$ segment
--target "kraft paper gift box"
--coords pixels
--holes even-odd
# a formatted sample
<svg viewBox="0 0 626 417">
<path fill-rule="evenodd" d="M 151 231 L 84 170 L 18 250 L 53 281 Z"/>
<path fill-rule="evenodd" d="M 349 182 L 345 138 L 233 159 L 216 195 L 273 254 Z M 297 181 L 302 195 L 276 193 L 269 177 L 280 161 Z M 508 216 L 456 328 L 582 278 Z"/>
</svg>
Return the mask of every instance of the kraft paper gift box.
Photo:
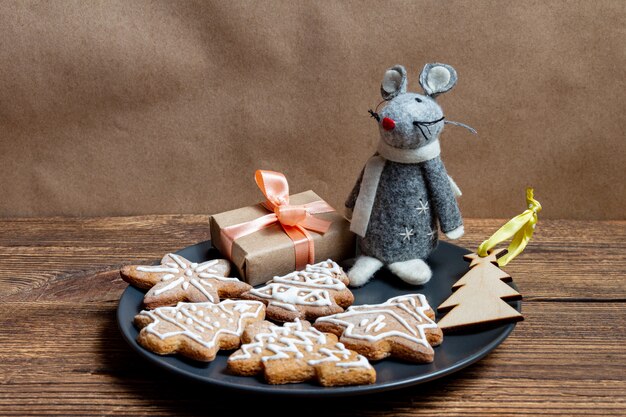
<svg viewBox="0 0 626 417">
<path fill-rule="evenodd" d="M 295 247 L 294 243 L 280 224 L 277 222 L 254 232 L 233 240 L 230 260 L 238 271 L 241 278 L 251 285 L 258 285 L 266 282 L 275 276 L 284 275 L 296 270 Z M 307 231 L 312 239 L 314 247 L 314 263 L 330 259 L 338 262 L 354 256 L 355 248 L 355 235 L 349 230 L 350 224 L 337 210 L 323 213 L 313 214 L 314 217 L 331 222 L 329 229 L 323 234 L 312 231 Z M 210 226 L 212 243 L 226 258 L 229 251 L 227 247 L 230 243 L 223 235 L 222 230 L 227 227 L 261 218 L 272 212 L 261 203 L 210 216 Z M 293 206 L 306 204 L 322 200 L 314 191 L 307 191 L 290 196 L 289 204 Z"/>
</svg>

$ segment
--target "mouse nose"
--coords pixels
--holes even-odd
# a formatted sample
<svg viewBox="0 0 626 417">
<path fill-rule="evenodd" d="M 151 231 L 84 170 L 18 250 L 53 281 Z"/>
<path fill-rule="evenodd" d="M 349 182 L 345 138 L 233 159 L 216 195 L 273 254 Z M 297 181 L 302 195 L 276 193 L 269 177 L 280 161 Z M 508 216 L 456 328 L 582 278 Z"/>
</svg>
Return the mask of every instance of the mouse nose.
<svg viewBox="0 0 626 417">
<path fill-rule="evenodd" d="M 393 119 L 386 117 L 382 119 L 382 127 L 387 131 L 393 130 L 395 127 L 395 122 Z"/>
</svg>

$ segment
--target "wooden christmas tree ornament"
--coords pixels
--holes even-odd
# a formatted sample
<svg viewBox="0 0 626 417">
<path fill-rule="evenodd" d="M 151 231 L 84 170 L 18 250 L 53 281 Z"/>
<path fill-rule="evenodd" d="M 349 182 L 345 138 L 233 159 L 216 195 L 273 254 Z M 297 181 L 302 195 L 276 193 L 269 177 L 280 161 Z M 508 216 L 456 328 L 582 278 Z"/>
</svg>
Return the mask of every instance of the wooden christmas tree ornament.
<svg viewBox="0 0 626 417">
<path fill-rule="evenodd" d="M 504 266 L 522 252 L 532 237 L 538 220 L 538 214 L 542 208 L 540 203 L 534 199 L 534 191 L 531 187 L 526 189 L 526 210 L 506 223 L 488 239 L 479 246 L 477 253 L 465 255 L 464 258 L 471 261 L 469 271 L 452 286 L 453 294 L 438 307 L 438 312 L 448 312 L 437 324 L 445 332 L 488 325 L 519 321 L 523 320 L 523 316 L 505 301 L 521 299 L 521 295 L 504 281 L 511 281 L 511 277 L 498 266 Z M 495 246 L 511 238 L 511 242 L 507 249 L 494 250 Z"/>
<path fill-rule="evenodd" d="M 497 259 L 506 253 L 506 249 L 491 250 L 487 256 L 481 257 L 477 254 L 464 255 L 465 259 L 471 261 L 469 271 L 452 286 L 453 294 L 438 307 L 439 312 L 449 311 L 437 324 L 445 332 L 477 326 L 484 326 L 489 324 L 520 321 L 524 318 L 519 312 L 509 305 L 506 301 L 521 299 L 521 295 L 504 281 L 511 281 L 511 277 L 497 266 Z"/>
</svg>

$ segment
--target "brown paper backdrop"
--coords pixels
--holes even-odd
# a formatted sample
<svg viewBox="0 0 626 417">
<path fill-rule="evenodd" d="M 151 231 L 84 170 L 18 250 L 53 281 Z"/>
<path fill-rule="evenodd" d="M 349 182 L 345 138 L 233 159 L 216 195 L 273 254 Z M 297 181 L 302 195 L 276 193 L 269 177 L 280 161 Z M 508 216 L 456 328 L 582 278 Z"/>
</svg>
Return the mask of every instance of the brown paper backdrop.
<svg viewBox="0 0 626 417">
<path fill-rule="evenodd" d="M 465 194 L 460 201 L 465 217 L 509 217 L 523 210 L 525 186 L 533 185 L 547 218 L 625 218 L 626 125 L 626 1 L 451 2 L 433 1 L 415 2 L 292 2 L 178 2 L 114 1 L 2 2 L 0 11 L 0 216 L 69 215 L 118 215 L 152 213 L 212 213 L 255 202 L 261 198 L 252 178 L 256 167 L 286 172 L 294 192 L 313 189 L 337 206 L 341 206 L 361 168 L 376 146 L 377 128 L 366 112 L 380 101 L 379 85 L 384 69 L 399 62 L 409 69 L 409 89 L 416 89 L 419 71 L 426 62 L 437 61 L 453 64 L 459 73 L 459 85 L 439 99 L 449 119 L 469 123 L 479 131 L 479 138 L 449 125 L 441 138 L 446 166 Z"/>
</svg>

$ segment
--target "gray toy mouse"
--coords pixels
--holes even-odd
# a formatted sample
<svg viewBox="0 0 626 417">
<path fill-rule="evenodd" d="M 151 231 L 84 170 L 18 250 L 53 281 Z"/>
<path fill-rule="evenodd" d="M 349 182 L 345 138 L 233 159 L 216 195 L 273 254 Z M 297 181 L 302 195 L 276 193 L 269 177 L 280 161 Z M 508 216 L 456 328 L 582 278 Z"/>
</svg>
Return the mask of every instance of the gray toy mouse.
<svg viewBox="0 0 626 417">
<path fill-rule="evenodd" d="M 407 92 L 407 77 L 405 67 L 397 65 L 387 70 L 382 81 L 381 93 L 386 105 L 379 113 L 369 111 L 379 124 L 380 140 L 377 153 L 369 159 L 346 202 L 347 213 L 351 220 L 351 230 L 358 235 L 360 254 L 348 275 L 352 286 L 361 286 L 368 282 L 378 269 L 385 265 L 396 275 L 406 282 L 415 285 L 424 284 L 431 278 L 432 272 L 425 260 L 437 246 L 438 240 L 437 230 L 439 225 L 449 239 L 459 239 L 464 233 L 463 222 L 456 200 L 461 191 L 447 174 L 440 156 L 439 138 L 445 123 L 462 126 L 476 133 L 472 128 L 461 123 L 445 120 L 442 109 L 435 101 L 435 96 L 450 90 L 457 82 L 457 73 L 449 64 L 432 63 L 425 65 L 419 80 L 425 94 Z"/>
</svg>

